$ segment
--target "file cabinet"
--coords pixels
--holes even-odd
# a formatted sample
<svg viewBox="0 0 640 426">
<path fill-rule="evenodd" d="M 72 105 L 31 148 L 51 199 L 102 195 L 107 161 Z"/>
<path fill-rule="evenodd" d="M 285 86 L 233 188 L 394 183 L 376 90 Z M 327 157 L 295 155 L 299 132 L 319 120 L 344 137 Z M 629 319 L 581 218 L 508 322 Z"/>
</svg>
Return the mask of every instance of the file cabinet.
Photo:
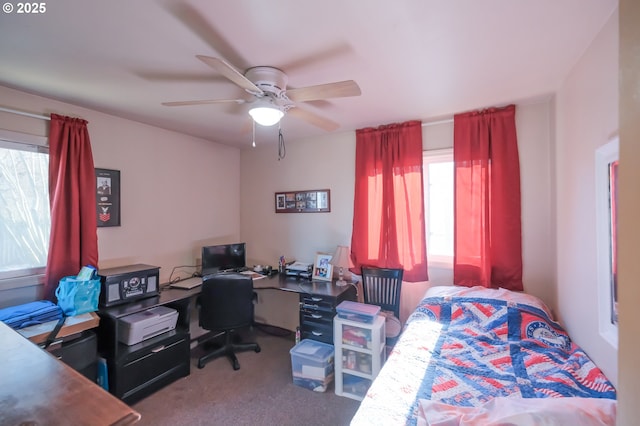
<svg viewBox="0 0 640 426">
<path fill-rule="evenodd" d="M 330 283 L 326 283 L 330 291 L 319 291 L 304 292 L 300 293 L 300 339 L 310 339 L 330 344 L 334 343 L 334 328 L 333 324 L 336 313 L 336 306 L 345 300 L 356 301 L 356 291 L 354 286 L 350 285 L 342 287 L 335 286 Z"/>
</svg>

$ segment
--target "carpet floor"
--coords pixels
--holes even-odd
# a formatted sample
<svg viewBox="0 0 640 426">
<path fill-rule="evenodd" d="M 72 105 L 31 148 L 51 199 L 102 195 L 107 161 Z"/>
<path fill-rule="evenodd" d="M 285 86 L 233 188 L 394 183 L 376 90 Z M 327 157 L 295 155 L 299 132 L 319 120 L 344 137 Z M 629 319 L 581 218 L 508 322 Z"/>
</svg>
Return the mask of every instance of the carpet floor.
<svg viewBox="0 0 640 426">
<path fill-rule="evenodd" d="M 223 357 L 212 360 L 202 369 L 197 369 L 197 359 L 204 353 L 200 346 L 191 351 L 191 372 L 189 376 L 178 380 L 132 406 L 143 416 L 138 425 L 310 425 L 348 425 L 359 405 L 358 401 L 335 395 L 333 381 L 325 392 L 316 392 L 293 384 L 290 349 L 295 345 L 293 337 L 274 335 L 256 328 L 250 332 L 244 333 L 242 341 L 257 341 L 261 347 L 261 353 L 251 351 L 238 353 L 241 370 L 234 371 L 228 358 Z"/>
</svg>

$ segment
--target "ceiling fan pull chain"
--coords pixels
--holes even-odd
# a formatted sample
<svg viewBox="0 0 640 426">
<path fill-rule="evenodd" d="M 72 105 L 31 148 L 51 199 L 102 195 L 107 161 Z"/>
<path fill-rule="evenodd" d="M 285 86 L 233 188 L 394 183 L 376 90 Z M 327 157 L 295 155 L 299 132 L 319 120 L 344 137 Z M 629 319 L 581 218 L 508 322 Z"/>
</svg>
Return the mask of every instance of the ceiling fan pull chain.
<svg viewBox="0 0 640 426">
<path fill-rule="evenodd" d="M 281 128 L 280 124 L 279 122 L 278 128 L 279 126 L 278 145 L 278 161 L 285 158 L 286 154 L 286 151 L 284 139 Z"/>
<path fill-rule="evenodd" d="M 252 147 L 256 148 L 255 137 L 255 122 L 256 121 L 252 120 Z"/>
</svg>

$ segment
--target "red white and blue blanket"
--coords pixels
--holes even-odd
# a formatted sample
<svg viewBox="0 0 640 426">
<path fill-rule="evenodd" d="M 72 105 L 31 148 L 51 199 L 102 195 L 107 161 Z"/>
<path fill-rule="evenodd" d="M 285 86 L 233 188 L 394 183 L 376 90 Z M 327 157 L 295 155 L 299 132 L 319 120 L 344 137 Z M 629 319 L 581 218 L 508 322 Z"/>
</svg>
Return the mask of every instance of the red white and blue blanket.
<svg viewBox="0 0 640 426">
<path fill-rule="evenodd" d="M 422 400 L 463 407 L 478 407 L 495 398 L 546 398 L 551 397 L 616 398 L 615 388 L 581 348 L 574 343 L 560 325 L 550 319 L 545 311 L 536 306 L 504 300 L 475 297 L 447 297 L 425 297 L 408 321 L 405 330 L 380 374 L 369 390 L 352 424 L 362 421 L 370 424 L 399 423 L 415 424 Z"/>
</svg>

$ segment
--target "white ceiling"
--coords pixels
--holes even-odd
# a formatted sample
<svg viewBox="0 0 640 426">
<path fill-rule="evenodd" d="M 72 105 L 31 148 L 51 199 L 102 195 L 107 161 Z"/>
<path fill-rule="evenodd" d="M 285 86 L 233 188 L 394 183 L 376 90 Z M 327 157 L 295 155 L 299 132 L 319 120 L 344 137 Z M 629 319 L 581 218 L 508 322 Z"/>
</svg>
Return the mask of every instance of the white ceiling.
<svg viewBox="0 0 640 426">
<path fill-rule="evenodd" d="M 162 106 L 160 102 L 199 99 L 239 98 L 247 93 L 196 58 L 196 54 L 223 58 L 242 72 L 247 68 L 260 65 L 276 66 L 288 74 L 290 89 L 344 80 L 355 80 L 361 88 L 362 96 L 301 103 L 300 107 L 340 123 L 339 132 L 415 119 L 435 120 L 468 110 L 536 99 L 554 92 L 618 5 L 616 0 L 239 0 L 110 0 L 106 1 L 56 0 L 47 2 L 43 14 L 0 13 L 0 84 L 111 114 L 227 144 L 248 148 L 252 140 L 246 105 L 223 104 L 177 107 Z M 327 132 L 289 115 L 282 120 L 283 133 L 288 141 L 325 134 Z M 277 127 L 257 129 L 258 142 L 277 142 Z"/>
</svg>

